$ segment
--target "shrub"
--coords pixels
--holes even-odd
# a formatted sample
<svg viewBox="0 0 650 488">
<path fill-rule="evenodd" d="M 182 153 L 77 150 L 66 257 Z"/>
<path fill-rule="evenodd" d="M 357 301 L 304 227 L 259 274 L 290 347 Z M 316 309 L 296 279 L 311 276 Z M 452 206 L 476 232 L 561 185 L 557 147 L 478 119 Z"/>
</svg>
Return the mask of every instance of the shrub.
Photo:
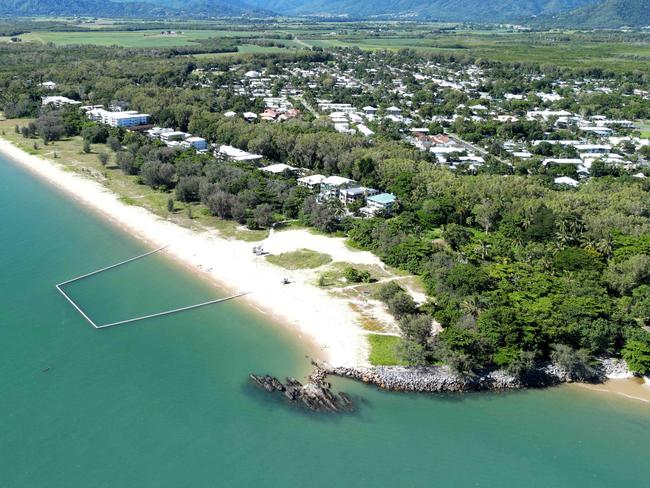
<svg viewBox="0 0 650 488">
<path fill-rule="evenodd" d="M 358 270 L 352 267 L 346 267 L 343 272 L 343 275 L 347 282 L 352 283 L 370 283 L 372 279 L 370 273 L 365 270 Z"/>
<path fill-rule="evenodd" d="M 416 313 L 417 309 L 417 305 L 411 296 L 407 292 L 401 291 L 388 300 L 387 305 L 390 312 L 395 318 L 399 319 L 407 315 Z"/>
<path fill-rule="evenodd" d="M 629 340 L 626 344 L 622 351 L 622 357 L 626 362 L 630 370 L 636 373 L 644 375 L 650 373 L 650 345 L 646 342 L 638 340 Z"/>
<path fill-rule="evenodd" d="M 404 291 L 400 285 L 393 281 L 383 284 L 374 292 L 373 297 L 385 303 L 390 299 L 396 294 Z"/>
<path fill-rule="evenodd" d="M 419 344 L 425 344 L 430 336 L 432 327 L 432 319 L 429 315 L 423 314 L 414 315 L 412 314 L 403 316 L 398 323 L 403 334 L 408 340 L 413 341 Z"/>
<path fill-rule="evenodd" d="M 551 360 L 555 365 L 565 371 L 570 378 L 580 380 L 587 380 L 594 376 L 594 370 L 591 366 L 591 357 L 586 349 L 575 350 L 569 346 L 562 344 L 552 344 Z"/>
</svg>

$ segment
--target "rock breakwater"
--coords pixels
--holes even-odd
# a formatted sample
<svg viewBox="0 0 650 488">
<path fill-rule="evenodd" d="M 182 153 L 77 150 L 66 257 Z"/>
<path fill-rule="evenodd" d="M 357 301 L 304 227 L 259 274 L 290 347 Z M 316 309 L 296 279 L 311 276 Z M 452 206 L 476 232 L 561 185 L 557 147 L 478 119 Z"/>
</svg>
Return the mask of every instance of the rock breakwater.
<svg viewBox="0 0 650 488">
<path fill-rule="evenodd" d="M 521 379 L 502 370 L 488 370 L 470 375 L 459 374 L 447 366 L 415 367 L 382 366 L 371 368 L 356 368 L 320 366 L 327 374 L 356 380 L 375 385 L 381 389 L 392 391 L 417 392 L 460 392 L 490 390 L 506 390 L 530 387 L 545 387 L 578 380 L 566 371 L 550 363 L 542 363 Z M 604 359 L 597 362 L 590 377 L 579 381 L 602 382 L 613 374 L 621 374 L 627 371 L 627 367 L 623 361 L 612 359 Z"/>
</svg>

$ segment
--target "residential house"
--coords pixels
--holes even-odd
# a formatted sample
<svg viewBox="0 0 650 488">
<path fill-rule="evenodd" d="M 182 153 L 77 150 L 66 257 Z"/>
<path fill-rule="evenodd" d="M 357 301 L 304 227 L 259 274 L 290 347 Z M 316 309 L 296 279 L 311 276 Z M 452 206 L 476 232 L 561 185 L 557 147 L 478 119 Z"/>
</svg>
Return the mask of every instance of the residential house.
<svg viewBox="0 0 650 488">
<path fill-rule="evenodd" d="M 363 107 L 363 112 L 368 116 L 374 116 L 376 115 L 378 110 L 376 107 L 370 106 L 365 106 L 367 107 Z"/>
<path fill-rule="evenodd" d="M 375 134 L 371 129 L 366 126 L 362 124 L 358 124 L 356 127 L 357 131 L 366 137 L 371 137 L 375 135 Z"/>
<path fill-rule="evenodd" d="M 297 180 L 298 185 L 302 187 L 309 188 L 310 190 L 314 190 L 321 185 L 321 183 L 327 178 L 323 175 L 317 174 L 318 175 L 313 175 L 302 177 Z"/>
<path fill-rule="evenodd" d="M 206 139 L 199 137 L 193 136 L 195 137 L 188 137 L 184 142 L 189 146 L 193 148 L 198 151 L 205 151 L 209 148 Z"/>
<path fill-rule="evenodd" d="M 386 108 L 386 113 L 388 116 L 399 117 L 401 116 L 402 112 L 402 110 L 400 108 L 393 106 Z"/>
<path fill-rule="evenodd" d="M 42 98 L 42 106 L 50 106 L 61 107 L 67 105 L 79 105 L 82 103 L 79 101 L 73 100 L 66 97 L 60 96 L 47 96 Z"/>
<path fill-rule="evenodd" d="M 109 111 L 99 108 L 88 111 L 87 115 L 89 119 L 114 127 L 121 127 L 125 128 L 145 125 L 149 123 L 150 115 L 138 113 L 137 111 Z"/>
<path fill-rule="evenodd" d="M 373 216 L 380 212 L 391 212 L 397 200 L 394 194 L 386 193 L 381 193 L 379 194 L 368 197 L 366 206 L 361 209 L 362 213 L 368 216 Z"/>
<path fill-rule="evenodd" d="M 366 197 L 378 194 L 380 192 L 372 188 L 362 187 L 351 187 L 349 188 L 343 188 L 339 190 L 339 198 L 342 203 L 348 205 L 360 200 L 364 200 Z"/>
<path fill-rule="evenodd" d="M 277 175 L 285 173 L 292 173 L 298 171 L 298 168 L 282 163 L 274 164 L 264 167 L 260 168 L 260 171 L 267 172 L 265 173 L 273 174 Z"/>
<path fill-rule="evenodd" d="M 263 156 L 261 155 L 250 153 L 234 147 L 226 145 L 221 145 L 216 148 L 215 152 L 215 156 L 220 158 L 229 160 L 234 161 L 240 161 L 255 162 L 263 159 Z"/>
</svg>

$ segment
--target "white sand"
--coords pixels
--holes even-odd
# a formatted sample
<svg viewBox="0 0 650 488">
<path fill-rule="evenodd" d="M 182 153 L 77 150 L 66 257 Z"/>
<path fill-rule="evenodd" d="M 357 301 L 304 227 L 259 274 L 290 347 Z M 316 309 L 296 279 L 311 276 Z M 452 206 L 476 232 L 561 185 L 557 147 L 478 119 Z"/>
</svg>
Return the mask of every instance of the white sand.
<svg viewBox="0 0 650 488">
<path fill-rule="evenodd" d="M 218 284 L 236 292 L 252 292 L 244 299 L 259 310 L 289 325 L 300 337 L 304 335 L 316 342 L 321 352 L 319 358 L 337 366 L 367 366 L 368 348 L 365 333 L 357 323 L 357 318 L 345 300 L 332 297 L 326 292 L 306 282 L 308 278 L 306 273 L 287 271 L 270 264 L 262 257 L 255 256 L 251 250 L 255 244 L 220 238 L 217 232 L 208 231 L 198 232 L 180 226 L 155 215 L 142 207 L 126 205 L 119 200 L 118 196 L 97 182 L 66 170 L 61 165 L 26 153 L 6 141 L 0 139 L 0 152 L 62 190 L 129 232 L 156 247 L 168 246 L 165 252 L 199 272 L 204 273 Z M 343 240 L 313 235 L 301 229 L 273 233 L 263 244 L 266 251 L 277 253 L 306 248 L 329 254 L 336 260 L 362 264 L 380 264 L 378 258 L 367 252 L 355 252 L 345 246 Z M 282 286 L 281 280 L 287 276 L 296 282 Z"/>
</svg>

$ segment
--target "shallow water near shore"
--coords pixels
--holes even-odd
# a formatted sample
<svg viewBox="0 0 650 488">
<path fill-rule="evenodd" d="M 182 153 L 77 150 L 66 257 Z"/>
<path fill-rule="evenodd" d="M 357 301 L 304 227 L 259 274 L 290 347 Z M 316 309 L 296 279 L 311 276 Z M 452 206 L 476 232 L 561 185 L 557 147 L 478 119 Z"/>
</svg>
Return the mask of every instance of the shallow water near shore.
<svg viewBox="0 0 650 488">
<path fill-rule="evenodd" d="M 138 242 L 0 157 L 0 284 L 0 487 L 61 487 L 346 486 L 409 486 L 646 487 L 650 471 L 644 458 L 650 447 L 650 409 L 647 404 L 574 387 L 510 393 L 429 396 L 388 393 L 346 380 L 334 380 L 335 386 L 351 393 L 360 408 L 352 415 L 312 414 L 294 409 L 248 384 L 249 372 L 302 377 L 310 370 L 305 351 L 289 332 L 236 301 L 107 330 L 94 330 L 55 289 L 53 284 L 149 250 Z M 69 291 L 99 323 L 191 304 L 225 294 L 161 255 L 70 286 Z"/>
</svg>

